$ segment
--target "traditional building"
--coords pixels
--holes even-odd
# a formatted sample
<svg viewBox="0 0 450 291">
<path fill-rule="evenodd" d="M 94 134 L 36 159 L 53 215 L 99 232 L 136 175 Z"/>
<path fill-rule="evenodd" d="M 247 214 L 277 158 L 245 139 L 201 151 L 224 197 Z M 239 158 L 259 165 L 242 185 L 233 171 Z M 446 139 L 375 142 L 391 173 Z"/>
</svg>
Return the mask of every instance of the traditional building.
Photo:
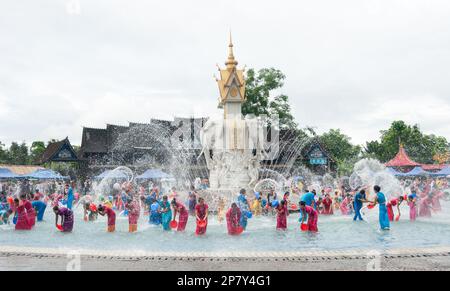
<svg viewBox="0 0 450 291">
<path fill-rule="evenodd" d="M 69 141 L 67 136 L 65 139 L 57 142 L 49 143 L 46 149 L 40 158 L 37 162 L 39 164 L 43 164 L 55 162 L 80 162 L 80 161 L 76 152 Z"/>
<path fill-rule="evenodd" d="M 181 142 L 186 141 L 190 146 L 182 149 L 189 151 L 193 158 L 200 153 L 201 147 L 198 146 L 200 129 L 206 122 L 207 118 L 175 118 L 174 121 L 152 119 L 149 123 L 129 123 L 129 126 L 107 125 L 104 129 L 97 128 L 83 127 L 82 138 L 82 142 L 80 150 L 80 157 L 84 162 L 84 171 L 89 175 L 98 173 L 106 169 L 111 169 L 121 166 L 126 166 L 133 169 L 137 169 L 141 167 L 148 168 L 149 166 L 158 167 L 164 167 L 165 163 L 175 152 L 180 150 L 174 143 L 173 138 Z M 192 158 L 192 162 L 194 166 L 198 163 L 197 159 Z"/>
</svg>

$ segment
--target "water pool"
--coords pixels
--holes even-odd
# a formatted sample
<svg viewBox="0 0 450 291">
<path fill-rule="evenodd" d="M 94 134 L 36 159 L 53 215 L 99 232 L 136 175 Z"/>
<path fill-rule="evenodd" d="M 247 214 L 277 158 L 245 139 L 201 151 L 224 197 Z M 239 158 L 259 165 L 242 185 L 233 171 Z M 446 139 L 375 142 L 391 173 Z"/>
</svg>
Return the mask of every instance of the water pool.
<svg viewBox="0 0 450 291">
<path fill-rule="evenodd" d="M 12 226 L 0 226 L 0 246 L 6 246 L 80 250 L 117 251 L 131 251 L 154 252 L 215 252 L 238 251 L 242 252 L 293 251 L 310 251 L 364 249 L 372 249 L 383 250 L 397 248 L 430 247 L 450 245 L 450 203 L 444 202 L 443 207 L 444 211 L 436 215 L 431 219 L 420 219 L 413 224 L 406 218 L 407 208 L 403 208 L 404 217 L 398 222 L 393 223 L 391 231 L 387 232 L 379 231 L 376 218 L 378 210 L 371 210 L 368 214 L 369 223 L 365 222 L 353 222 L 351 217 L 338 215 L 327 217 L 323 216 L 319 218 L 319 233 L 315 234 L 299 232 L 298 214 L 290 214 L 288 221 L 288 231 L 280 232 L 275 230 L 276 221 L 274 217 L 254 217 L 249 222 L 247 231 L 240 236 L 234 237 L 227 234 L 225 223 L 219 224 L 215 218 L 211 218 L 206 236 L 198 237 L 194 235 L 194 220 L 191 216 L 186 231 L 182 233 L 172 232 L 164 232 L 161 228 L 150 225 L 141 217 L 138 233 L 128 234 L 128 220 L 124 217 L 118 217 L 115 233 L 106 233 L 106 218 L 101 216 L 97 222 L 86 222 L 82 220 L 81 209 L 76 211 L 75 224 L 73 233 L 67 234 L 57 232 L 54 226 L 54 216 L 52 212 L 47 210 L 46 221 L 37 224 L 34 230 L 22 232 L 14 231 Z"/>
</svg>

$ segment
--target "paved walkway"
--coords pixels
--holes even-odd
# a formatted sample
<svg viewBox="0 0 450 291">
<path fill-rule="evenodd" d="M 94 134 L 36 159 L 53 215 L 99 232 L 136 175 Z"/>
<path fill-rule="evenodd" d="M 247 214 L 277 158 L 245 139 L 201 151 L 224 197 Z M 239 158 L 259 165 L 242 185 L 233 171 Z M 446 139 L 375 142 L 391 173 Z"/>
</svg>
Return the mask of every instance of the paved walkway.
<svg viewBox="0 0 450 291">
<path fill-rule="evenodd" d="M 107 252 L 94 254 L 69 252 L 61 250 L 54 250 L 50 252 L 45 249 L 31 249 L 5 247 L 0 250 L 0 270 L 162 270 L 185 271 L 191 270 L 206 271 L 227 271 L 231 270 L 242 271 L 283 271 L 306 270 L 438 270 L 450 270 L 450 248 L 412 249 L 391 250 L 383 254 L 375 252 L 367 252 L 360 250 L 329 252 L 266 253 L 262 253 L 258 256 L 241 256 L 237 253 L 219 253 L 206 255 L 198 253 L 191 255 L 182 254 L 178 256 L 174 254 L 159 255 L 139 254 L 117 254 L 113 255 Z"/>
</svg>

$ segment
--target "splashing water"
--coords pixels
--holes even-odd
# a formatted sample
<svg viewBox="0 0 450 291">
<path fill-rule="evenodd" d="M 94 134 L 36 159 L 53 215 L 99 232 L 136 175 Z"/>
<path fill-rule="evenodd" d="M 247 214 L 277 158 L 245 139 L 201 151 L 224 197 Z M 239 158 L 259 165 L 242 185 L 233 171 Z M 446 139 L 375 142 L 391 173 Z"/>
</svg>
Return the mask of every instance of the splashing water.
<svg viewBox="0 0 450 291">
<path fill-rule="evenodd" d="M 124 166 L 120 166 L 110 171 L 106 175 L 99 183 L 94 185 L 94 189 L 92 193 L 96 199 L 100 199 L 101 197 L 105 198 L 113 194 L 119 194 L 122 189 L 121 183 L 127 182 L 128 183 L 132 183 L 134 179 L 134 175 L 133 171 L 129 168 Z M 111 193 L 112 189 L 115 193 Z"/>
<path fill-rule="evenodd" d="M 269 191 L 274 191 L 278 193 L 282 191 L 282 185 L 274 179 L 267 178 L 262 180 L 261 180 L 255 185 L 254 190 L 256 192 L 258 192 L 264 194 L 271 192 Z"/>
<path fill-rule="evenodd" d="M 406 190 L 401 184 L 399 180 L 392 174 L 386 171 L 386 167 L 378 161 L 373 159 L 363 159 L 355 164 L 353 173 L 348 179 L 348 184 L 351 189 L 355 190 L 361 187 L 368 187 L 368 195 L 369 199 L 373 197 L 372 190 L 373 186 L 378 185 L 382 188 L 381 191 L 385 194 L 387 199 L 390 199 L 391 197 L 403 195 L 406 191 Z"/>
</svg>

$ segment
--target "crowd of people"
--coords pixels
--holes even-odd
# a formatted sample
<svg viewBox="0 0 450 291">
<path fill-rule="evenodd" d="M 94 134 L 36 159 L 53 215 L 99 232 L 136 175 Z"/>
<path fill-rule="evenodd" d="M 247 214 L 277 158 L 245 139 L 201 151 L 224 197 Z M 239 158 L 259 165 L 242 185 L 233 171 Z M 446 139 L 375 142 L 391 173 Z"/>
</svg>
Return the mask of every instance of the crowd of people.
<svg viewBox="0 0 450 291">
<path fill-rule="evenodd" d="M 448 180 L 418 179 L 409 183 L 410 193 L 391 193 L 389 200 L 380 186 L 362 187 L 352 190 L 342 186 L 333 189 L 329 187 L 318 190 L 293 188 L 281 195 L 272 189 L 265 193 L 253 192 L 249 194 L 245 189 L 241 189 L 235 201 L 226 201 L 220 197 L 216 209 L 211 210 L 202 195 L 202 191 L 192 186 L 184 202 L 175 187 L 163 193 L 157 186 L 149 188 L 128 182 L 124 183 L 109 197 L 90 195 L 84 183 L 79 191 L 76 190 L 77 185 L 72 182 L 67 184 L 51 182 L 44 187 L 24 182 L 14 187 L 10 184 L 3 182 L 0 194 L 0 224 L 14 223 L 16 230 L 33 230 L 35 223 L 43 220 L 47 207 L 50 206 L 55 216 L 55 225 L 61 232 L 72 232 L 74 225 L 74 207 L 82 206 L 84 222 L 96 221 L 99 215 L 107 217 L 107 232 L 116 232 L 116 215 L 128 216 L 129 232 L 137 232 L 139 220 L 143 214 L 148 223 L 161 227 L 165 231 L 184 231 L 189 220 L 195 221 L 195 235 L 204 235 L 207 231 L 209 215 L 216 215 L 219 222 L 226 221 L 227 230 L 230 235 L 238 235 L 247 230 L 249 218 L 262 215 L 276 217 L 276 230 L 288 230 L 288 216 L 298 213 L 301 231 L 317 232 L 319 217 L 338 214 L 352 217 L 354 221 L 363 220 L 362 209 L 379 206 L 379 222 L 381 230 L 389 230 L 392 222 L 398 221 L 401 216 L 401 205 L 406 203 L 409 208 L 409 221 L 415 221 L 417 217 L 430 217 L 435 213 L 441 211 L 440 201 L 449 198 L 444 190 L 448 188 Z M 85 190 L 85 194 L 77 194 Z"/>
</svg>

